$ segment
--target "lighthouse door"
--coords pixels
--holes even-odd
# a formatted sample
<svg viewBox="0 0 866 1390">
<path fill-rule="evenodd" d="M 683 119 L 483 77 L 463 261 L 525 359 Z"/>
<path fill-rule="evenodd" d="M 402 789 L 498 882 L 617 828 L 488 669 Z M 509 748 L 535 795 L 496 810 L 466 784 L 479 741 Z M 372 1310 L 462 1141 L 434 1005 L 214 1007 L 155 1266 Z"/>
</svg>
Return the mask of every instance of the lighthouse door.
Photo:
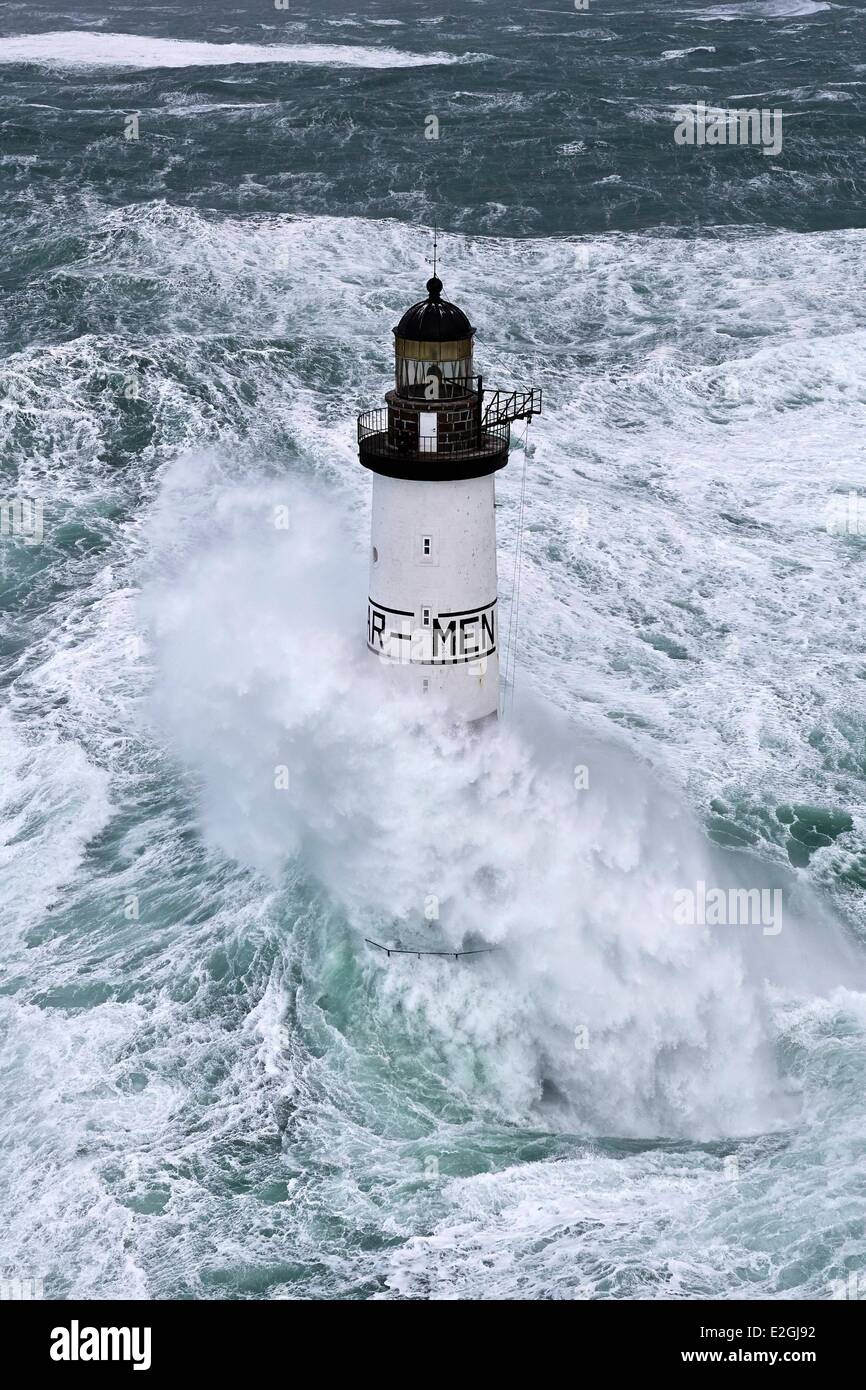
<svg viewBox="0 0 866 1390">
<path fill-rule="evenodd" d="M 437 412 L 419 412 L 419 452 L 437 452 Z"/>
</svg>

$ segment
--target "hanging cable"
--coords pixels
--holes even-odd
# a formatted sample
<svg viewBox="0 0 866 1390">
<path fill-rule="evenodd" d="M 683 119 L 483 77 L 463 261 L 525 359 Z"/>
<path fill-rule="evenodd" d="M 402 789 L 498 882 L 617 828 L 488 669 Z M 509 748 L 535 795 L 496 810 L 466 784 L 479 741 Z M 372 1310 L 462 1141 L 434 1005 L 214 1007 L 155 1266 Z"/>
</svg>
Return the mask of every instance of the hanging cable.
<svg viewBox="0 0 866 1390">
<path fill-rule="evenodd" d="M 527 417 L 525 426 L 523 443 L 524 457 L 519 517 L 517 582 L 516 597 L 514 604 L 514 636 L 511 660 L 511 710 L 513 710 L 516 681 L 516 656 L 519 639 L 519 618 L 522 569 L 522 555 L 526 490 L 528 467 L 528 432 L 532 417 Z"/>
<path fill-rule="evenodd" d="M 520 536 L 520 504 L 518 504 L 518 522 L 516 530 L 513 569 L 509 611 L 509 620 L 506 639 L 502 674 L 503 684 L 502 711 L 504 716 L 506 709 L 508 690 L 508 672 L 512 647 L 512 637 L 514 621 L 514 602 L 516 591 Z"/>
<path fill-rule="evenodd" d="M 516 663 L 516 652 L 519 624 L 519 608 L 523 534 L 527 473 L 527 457 L 528 431 L 531 418 L 527 416 L 523 444 L 523 462 L 512 585 L 512 597 L 505 660 L 505 673 L 503 703 L 503 715 L 505 711 L 509 689 L 509 665 L 511 673 L 511 694 L 510 707 L 513 711 L 514 686 Z"/>
</svg>

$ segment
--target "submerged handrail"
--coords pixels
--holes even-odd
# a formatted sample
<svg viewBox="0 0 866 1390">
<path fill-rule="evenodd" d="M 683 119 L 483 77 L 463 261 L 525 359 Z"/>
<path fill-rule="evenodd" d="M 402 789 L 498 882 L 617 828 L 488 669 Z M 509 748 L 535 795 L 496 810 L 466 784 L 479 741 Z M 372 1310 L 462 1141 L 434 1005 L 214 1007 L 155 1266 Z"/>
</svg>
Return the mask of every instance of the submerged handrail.
<svg viewBox="0 0 866 1390">
<path fill-rule="evenodd" d="M 475 948 L 457 951 L 443 950 L 421 950 L 414 948 L 407 948 L 386 946 L 369 938 L 364 938 L 365 943 L 385 952 L 389 958 L 393 954 L 406 954 L 420 956 L 444 956 L 456 959 L 462 956 L 478 954 L 489 953 L 496 949 L 495 947 Z"/>
</svg>

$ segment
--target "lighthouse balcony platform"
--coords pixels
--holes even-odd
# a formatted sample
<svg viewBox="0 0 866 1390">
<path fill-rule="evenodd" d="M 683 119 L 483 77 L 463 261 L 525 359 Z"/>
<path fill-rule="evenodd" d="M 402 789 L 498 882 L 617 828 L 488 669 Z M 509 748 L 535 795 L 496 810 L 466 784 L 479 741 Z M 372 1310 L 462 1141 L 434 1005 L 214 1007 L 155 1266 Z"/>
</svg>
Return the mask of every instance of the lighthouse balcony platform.
<svg viewBox="0 0 866 1390">
<path fill-rule="evenodd" d="M 360 461 L 364 466 L 381 475 L 421 480 L 453 480 L 486 475 L 503 467 L 507 463 L 510 444 L 510 422 L 484 423 L 460 430 L 450 438 L 441 431 L 431 439 L 406 430 L 404 421 L 396 418 L 393 410 L 378 408 L 358 416 L 358 441 Z"/>
</svg>

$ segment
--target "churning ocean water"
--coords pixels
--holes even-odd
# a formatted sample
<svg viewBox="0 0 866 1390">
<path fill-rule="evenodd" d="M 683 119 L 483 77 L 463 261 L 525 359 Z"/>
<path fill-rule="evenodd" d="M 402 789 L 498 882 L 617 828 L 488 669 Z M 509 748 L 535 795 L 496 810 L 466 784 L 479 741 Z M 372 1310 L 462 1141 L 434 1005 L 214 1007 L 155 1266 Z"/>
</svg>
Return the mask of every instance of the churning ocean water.
<svg viewBox="0 0 866 1390">
<path fill-rule="evenodd" d="M 0 456 L 4 497 L 42 503 L 41 535 L 3 534 L 0 741 L 0 1276 L 41 1279 L 50 1298 L 829 1298 L 848 1276 L 866 1277 L 866 664 L 864 423 L 866 419 L 866 23 L 862 6 L 815 0 L 568 0 L 333 3 L 13 3 L 0 16 Z M 478 325 L 478 362 L 490 384 L 543 386 L 546 409 L 497 481 L 503 631 L 521 584 L 513 678 L 501 727 L 480 739 L 381 703 L 364 647 L 370 480 L 354 452 L 354 416 L 387 388 L 396 317 L 424 292 L 436 223 L 444 289 Z M 784 112 L 783 150 L 677 146 L 673 111 L 694 102 Z M 673 895 L 700 883 L 781 892 L 783 927 L 677 925 Z M 498 949 L 460 962 L 385 958 L 363 940 L 421 939 L 432 930 L 450 944 L 482 939 Z M 524 477 L 522 564 L 514 564 Z"/>
</svg>

